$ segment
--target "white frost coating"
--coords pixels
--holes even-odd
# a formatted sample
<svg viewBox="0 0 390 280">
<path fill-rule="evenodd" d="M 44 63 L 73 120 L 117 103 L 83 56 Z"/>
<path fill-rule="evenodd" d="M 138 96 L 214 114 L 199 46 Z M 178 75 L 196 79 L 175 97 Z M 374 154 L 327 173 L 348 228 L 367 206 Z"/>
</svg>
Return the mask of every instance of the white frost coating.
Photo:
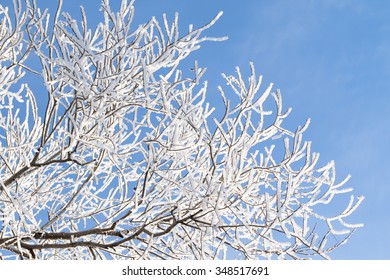
<svg viewBox="0 0 390 280">
<path fill-rule="evenodd" d="M 52 21 L 29 0 L 25 0 L 23 6 L 15 0 L 14 15 L 9 15 L 11 9 L 0 6 L 0 254 L 3 258 L 50 259 L 213 259 L 221 258 L 272 259 L 329 258 L 329 252 L 343 244 L 360 224 L 349 224 L 348 219 L 364 199 L 351 195 L 339 212 L 333 212 L 353 188 L 344 188 L 349 176 L 338 184 L 333 160 L 323 167 L 318 167 L 319 154 L 311 151 L 311 143 L 304 140 L 303 135 L 311 120 L 296 129 L 285 128 L 284 121 L 292 111 L 284 110 L 280 90 L 272 91 L 273 83 L 261 90 L 262 77 L 256 75 L 253 63 L 249 65 L 250 75 L 246 79 L 236 67 L 234 75 L 223 75 L 227 86 L 217 88 L 222 98 L 214 97 L 206 103 L 207 82 L 200 82 L 205 70 L 195 62 L 192 70 L 181 67 L 181 61 L 206 41 L 219 41 L 227 38 L 203 37 L 203 32 L 212 26 L 222 13 L 200 28 L 190 25 L 186 34 L 179 34 L 179 17 L 176 13 L 171 23 L 164 14 L 160 23 L 156 17 L 137 27 L 132 26 L 135 2 L 122 0 L 118 11 L 113 11 L 106 0 L 102 2 L 103 21 L 94 29 L 88 26 L 88 13 L 81 9 L 81 21 L 77 22 L 67 13 L 62 14 L 60 0 Z M 23 84 L 29 82 L 26 71 L 43 79 L 47 93 Z M 28 66 L 30 50 L 38 56 L 41 65 Z M 41 103 L 42 94 L 47 94 Z"/>
</svg>

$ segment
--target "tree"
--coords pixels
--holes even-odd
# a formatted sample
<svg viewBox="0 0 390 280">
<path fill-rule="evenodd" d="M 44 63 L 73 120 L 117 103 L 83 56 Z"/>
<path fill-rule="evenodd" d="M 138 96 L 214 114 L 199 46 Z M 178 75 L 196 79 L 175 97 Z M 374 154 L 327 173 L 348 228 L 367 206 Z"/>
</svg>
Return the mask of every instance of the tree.
<svg viewBox="0 0 390 280">
<path fill-rule="evenodd" d="M 266 258 L 297 259 L 315 257 L 329 258 L 328 253 L 345 242 L 360 224 L 348 224 L 345 220 L 358 206 L 363 199 L 352 195 L 344 208 L 334 213 L 337 198 L 353 189 L 343 187 L 348 177 L 340 183 L 336 182 L 334 161 L 318 168 L 319 153 L 312 153 L 310 142 L 302 139 L 310 121 L 293 131 L 284 127 L 283 121 L 291 112 L 282 108 L 282 98 L 279 91 L 272 92 L 272 84 L 261 93 L 261 77 L 257 77 L 254 66 L 250 63 L 250 74 L 247 82 L 237 67 L 235 75 L 223 75 L 228 86 L 219 88 L 223 113 L 220 117 L 206 101 L 207 82 L 200 82 L 204 71 L 196 61 L 191 71 L 184 68 L 182 61 L 205 41 L 220 41 L 226 38 L 205 38 L 202 33 L 214 24 L 222 13 L 200 28 L 190 26 L 186 34 L 179 36 L 178 15 L 170 23 L 164 14 L 161 23 L 155 18 L 135 28 L 131 25 L 134 13 L 134 1 L 122 0 L 118 12 L 113 11 L 108 0 L 101 2 L 102 21 L 93 29 L 88 25 L 86 12 L 81 7 L 81 20 L 77 21 L 67 13 L 61 13 L 62 1 L 58 0 L 58 7 L 52 19 L 46 10 L 40 10 L 34 0 L 14 0 L 12 8 L 0 6 L 0 179 L 0 254 L 1 258 L 38 259 L 212 259 L 229 258 L 256 259 Z M 33 88 L 32 79 L 42 81 L 42 86 Z"/>
</svg>

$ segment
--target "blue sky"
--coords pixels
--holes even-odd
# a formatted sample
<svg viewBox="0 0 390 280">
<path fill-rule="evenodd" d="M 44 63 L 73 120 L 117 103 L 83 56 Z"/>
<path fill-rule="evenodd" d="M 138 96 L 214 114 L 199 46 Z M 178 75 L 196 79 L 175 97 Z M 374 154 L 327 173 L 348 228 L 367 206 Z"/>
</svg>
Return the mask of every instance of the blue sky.
<svg viewBox="0 0 390 280">
<path fill-rule="evenodd" d="M 353 175 L 347 186 L 354 187 L 356 195 L 363 195 L 367 198 L 349 221 L 365 223 L 365 227 L 357 231 L 347 244 L 334 251 L 330 256 L 334 259 L 390 259 L 390 219 L 388 213 L 390 209 L 390 188 L 386 178 L 390 168 L 388 157 L 390 153 L 390 123 L 387 114 L 390 110 L 390 35 L 390 1 L 338 0 L 317 1 L 311 0 L 273 0 L 247 0 L 239 2 L 230 0 L 139 0 L 135 2 L 137 23 L 141 23 L 153 16 L 159 19 L 164 12 L 171 18 L 178 11 L 183 32 L 189 23 L 200 26 L 206 23 L 221 10 L 225 13 L 214 27 L 206 33 L 211 36 L 229 36 L 229 40 L 224 42 L 207 42 L 190 59 L 199 59 L 199 65 L 208 68 L 206 77 L 209 81 L 209 93 L 214 95 L 216 86 L 223 82 L 220 72 L 233 73 L 236 66 L 249 70 L 249 62 L 254 62 L 258 74 L 263 74 L 264 88 L 271 82 L 281 90 L 285 106 L 294 108 L 289 121 L 292 128 L 304 123 L 307 117 L 313 121 L 304 139 L 312 141 L 312 150 L 320 152 L 322 164 L 335 159 L 338 177 L 341 179 L 349 174 Z M 87 13 L 96 13 L 99 1 L 64 0 L 64 9 L 74 15 L 78 13 L 77 7 L 82 3 L 87 9 Z M 41 1 L 37 3 L 42 7 L 54 6 L 55 1 Z"/>
<path fill-rule="evenodd" d="M 242 1 L 239 6 L 236 1 L 162 1 L 148 0 L 136 2 L 136 10 L 143 15 L 158 15 L 165 11 L 168 15 L 178 10 L 183 23 L 192 22 L 201 24 L 222 9 L 225 14 L 209 33 L 213 35 L 228 35 L 230 40 L 220 43 L 209 43 L 199 50 L 198 58 L 208 69 L 208 78 L 211 84 L 221 82 L 218 72 L 232 73 L 236 65 L 246 69 L 249 61 L 254 62 L 258 73 L 263 75 L 265 84 L 272 82 L 281 89 L 285 106 L 292 107 L 291 124 L 298 125 L 310 117 L 312 121 L 305 138 L 313 142 L 313 149 L 320 152 L 322 163 L 335 159 L 338 176 L 352 175 L 348 185 L 355 188 L 355 193 L 364 195 L 366 199 L 350 220 L 365 222 L 365 227 L 355 233 L 348 243 L 332 253 L 333 259 L 390 259 L 390 242 L 388 236 L 390 231 L 389 204 L 390 190 L 385 176 L 390 166 L 388 159 L 390 144 L 389 138 L 390 124 L 387 114 L 390 110 L 389 87 L 390 39 L 390 3 L 385 1 L 311 1 L 307 0 L 285 1 Z"/>
</svg>

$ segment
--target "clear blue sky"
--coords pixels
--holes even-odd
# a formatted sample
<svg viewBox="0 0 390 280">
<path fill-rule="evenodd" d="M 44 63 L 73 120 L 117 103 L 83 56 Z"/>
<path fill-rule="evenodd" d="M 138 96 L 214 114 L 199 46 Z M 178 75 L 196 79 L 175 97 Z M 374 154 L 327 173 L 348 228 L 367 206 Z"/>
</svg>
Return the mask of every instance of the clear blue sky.
<svg viewBox="0 0 390 280">
<path fill-rule="evenodd" d="M 321 153 L 321 164 L 335 159 L 338 178 L 342 178 L 349 174 L 353 175 L 347 186 L 354 187 L 356 195 L 363 195 L 367 198 L 349 221 L 365 223 L 365 227 L 357 231 L 347 244 L 334 251 L 330 256 L 334 259 L 390 259 L 390 216 L 390 187 L 386 178 L 390 169 L 389 159 L 390 151 L 390 121 L 388 117 L 390 110 L 390 16 L 390 1 L 338 0 L 317 1 L 313 0 L 245 0 L 240 2 L 231 0 L 139 0 L 135 2 L 136 12 L 136 21 L 140 23 L 155 15 L 159 19 L 164 11 L 171 18 L 177 10 L 184 31 L 189 23 L 200 26 L 206 23 L 220 11 L 224 11 L 224 15 L 207 34 L 211 36 L 230 36 L 227 42 L 207 43 L 190 58 L 199 60 L 199 65 L 208 68 L 207 77 L 210 85 L 209 90 L 211 95 L 217 84 L 222 83 L 220 72 L 233 73 L 235 65 L 247 69 L 249 61 L 254 62 L 258 73 L 264 76 L 264 87 L 271 81 L 281 90 L 285 106 L 294 108 L 290 120 L 293 126 L 302 125 L 308 116 L 313 120 L 305 138 L 313 142 L 313 150 Z M 96 13 L 99 1 L 73 0 L 64 0 L 64 9 L 74 14 L 78 13 L 78 5 L 83 4 L 91 14 Z M 40 6 L 54 5 L 56 1 L 37 1 Z"/>
</svg>

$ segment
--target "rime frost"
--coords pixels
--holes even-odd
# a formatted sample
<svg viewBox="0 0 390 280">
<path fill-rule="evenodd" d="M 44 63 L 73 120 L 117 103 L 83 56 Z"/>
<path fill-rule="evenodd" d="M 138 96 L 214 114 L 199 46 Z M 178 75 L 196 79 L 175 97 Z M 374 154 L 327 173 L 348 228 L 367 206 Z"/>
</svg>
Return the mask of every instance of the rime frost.
<svg viewBox="0 0 390 280">
<path fill-rule="evenodd" d="M 318 168 L 319 154 L 311 151 L 311 144 L 302 138 L 310 120 L 293 131 L 283 126 L 291 111 L 283 109 L 281 93 L 270 85 L 261 90 L 261 80 L 251 63 L 249 78 L 244 78 L 237 67 L 235 75 L 223 75 L 227 85 L 218 89 L 222 102 L 217 110 L 206 102 L 207 82 L 200 82 L 204 71 L 196 61 L 192 70 L 180 69 L 180 62 L 207 40 L 217 41 L 227 39 L 205 37 L 201 34 L 216 22 L 221 13 L 201 28 L 190 26 L 186 34 L 179 34 L 179 18 L 177 13 L 171 23 L 164 14 L 161 22 L 155 18 L 137 27 L 131 25 L 134 14 L 133 1 L 122 0 L 119 12 L 114 12 L 106 0 L 101 5 L 103 20 L 95 29 L 88 26 L 86 12 L 81 8 L 81 21 L 77 22 L 68 13 L 61 13 L 61 0 L 51 21 L 48 12 L 38 9 L 35 2 L 15 0 L 13 9 L 0 6 L 0 193 L 0 254 L 1 258 L 46 259 L 202 259 L 233 258 L 253 259 L 268 258 L 295 259 L 317 257 L 329 258 L 329 252 L 345 242 L 360 224 L 351 224 L 346 221 L 363 199 L 352 195 L 344 208 L 335 213 L 334 208 L 352 189 L 343 187 L 347 180 L 337 183 L 334 162 Z M 27 85 L 28 77 L 43 80 L 43 87 L 39 90 Z M 28 60 L 33 55 L 39 59 L 39 66 Z"/>
</svg>

